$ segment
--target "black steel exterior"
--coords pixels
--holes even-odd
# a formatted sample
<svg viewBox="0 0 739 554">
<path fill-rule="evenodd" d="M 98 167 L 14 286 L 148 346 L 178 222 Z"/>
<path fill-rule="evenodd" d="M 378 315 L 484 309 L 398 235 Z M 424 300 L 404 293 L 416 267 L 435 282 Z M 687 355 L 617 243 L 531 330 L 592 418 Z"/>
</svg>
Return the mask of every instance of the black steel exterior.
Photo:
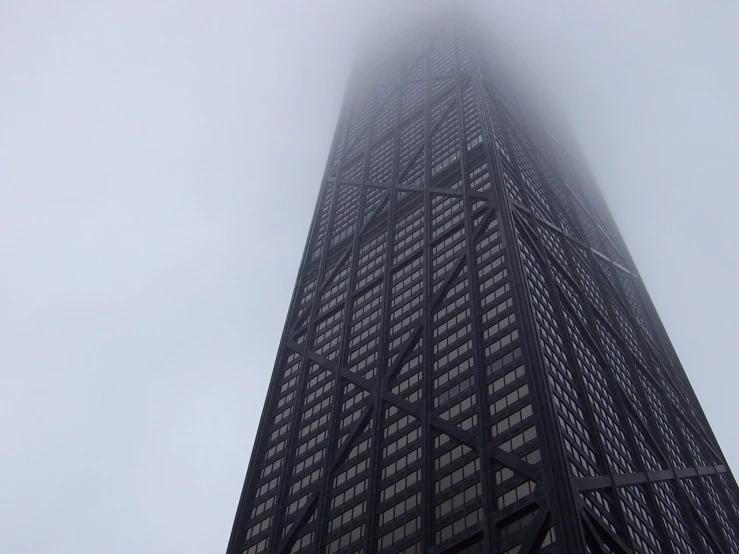
<svg viewBox="0 0 739 554">
<path fill-rule="evenodd" d="M 450 23 L 409 43 L 376 66 L 357 71 L 342 110 L 227 553 L 535 553 L 739 553 L 739 490 L 602 197 L 575 154 L 524 109 L 506 78 L 489 67 L 489 60 L 459 27 Z"/>
</svg>

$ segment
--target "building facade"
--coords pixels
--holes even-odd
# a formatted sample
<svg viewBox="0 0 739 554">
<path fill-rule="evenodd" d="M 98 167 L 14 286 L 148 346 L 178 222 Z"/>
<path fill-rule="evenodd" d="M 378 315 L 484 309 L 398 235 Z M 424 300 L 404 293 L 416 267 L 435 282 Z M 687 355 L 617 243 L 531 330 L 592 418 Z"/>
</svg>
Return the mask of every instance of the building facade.
<svg viewBox="0 0 739 554">
<path fill-rule="evenodd" d="M 537 124 L 468 32 L 452 22 L 410 41 L 380 63 L 357 70 L 342 109 L 228 548 L 228 554 L 478 553 L 739 553 L 739 492 L 719 447 L 604 201 L 571 149 Z"/>
</svg>

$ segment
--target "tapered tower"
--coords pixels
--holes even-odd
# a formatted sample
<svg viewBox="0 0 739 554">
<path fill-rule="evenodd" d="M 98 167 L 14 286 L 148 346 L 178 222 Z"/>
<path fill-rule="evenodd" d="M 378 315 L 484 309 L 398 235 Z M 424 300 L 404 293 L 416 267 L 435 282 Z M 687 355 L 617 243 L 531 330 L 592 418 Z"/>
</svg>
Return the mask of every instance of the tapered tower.
<svg viewBox="0 0 739 554">
<path fill-rule="evenodd" d="M 520 99 L 505 72 L 498 72 L 468 31 L 450 22 L 408 41 L 381 60 L 356 70 L 339 120 L 232 533 L 227 554 L 484 553 L 739 553 L 738 490 L 713 434 L 605 204 L 567 139 L 543 123 Z"/>
</svg>

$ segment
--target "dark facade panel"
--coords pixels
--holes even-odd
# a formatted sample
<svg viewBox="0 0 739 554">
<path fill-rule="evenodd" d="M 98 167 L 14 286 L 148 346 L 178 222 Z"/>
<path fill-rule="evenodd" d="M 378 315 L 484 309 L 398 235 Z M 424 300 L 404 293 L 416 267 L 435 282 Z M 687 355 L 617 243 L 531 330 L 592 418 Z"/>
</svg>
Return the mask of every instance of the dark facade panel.
<svg viewBox="0 0 739 554">
<path fill-rule="evenodd" d="M 324 553 L 658 553 L 739 552 L 738 488 L 602 197 L 570 147 L 534 125 L 486 66 L 484 56 L 459 25 L 447 24 L 414 41 L 366 74 L 359 71 L 342 110 L 227 553 Z"/>
</svg>

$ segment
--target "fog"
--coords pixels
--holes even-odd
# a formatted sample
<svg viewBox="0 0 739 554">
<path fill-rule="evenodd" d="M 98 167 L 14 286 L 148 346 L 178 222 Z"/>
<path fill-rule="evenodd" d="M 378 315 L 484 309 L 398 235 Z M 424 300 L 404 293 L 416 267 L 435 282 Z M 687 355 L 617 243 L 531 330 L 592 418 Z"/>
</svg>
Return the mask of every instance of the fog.
<svg viewBox="0 0 739 554">
<path fill-rule="evenodd" d="M 203 553 L 224 552 L 349 70 L 359 42 L 369 43 L 413 12 L 384 1 L 100 1 L 0 1 L 0 255 L 2 259 L 0 329 L 0 551 L 11 553 Z M 739 7 L 719 2 L 519 2 L 498 0 L 482 6 L 497 38 L 528 62 L 562 107 L 608 202 L 730 464 L 739 467 L 736 342 L 739 335 L 739 232 L 733 215 L 739 208 L 739 73 L 737 67 Z"/>
</svg>

